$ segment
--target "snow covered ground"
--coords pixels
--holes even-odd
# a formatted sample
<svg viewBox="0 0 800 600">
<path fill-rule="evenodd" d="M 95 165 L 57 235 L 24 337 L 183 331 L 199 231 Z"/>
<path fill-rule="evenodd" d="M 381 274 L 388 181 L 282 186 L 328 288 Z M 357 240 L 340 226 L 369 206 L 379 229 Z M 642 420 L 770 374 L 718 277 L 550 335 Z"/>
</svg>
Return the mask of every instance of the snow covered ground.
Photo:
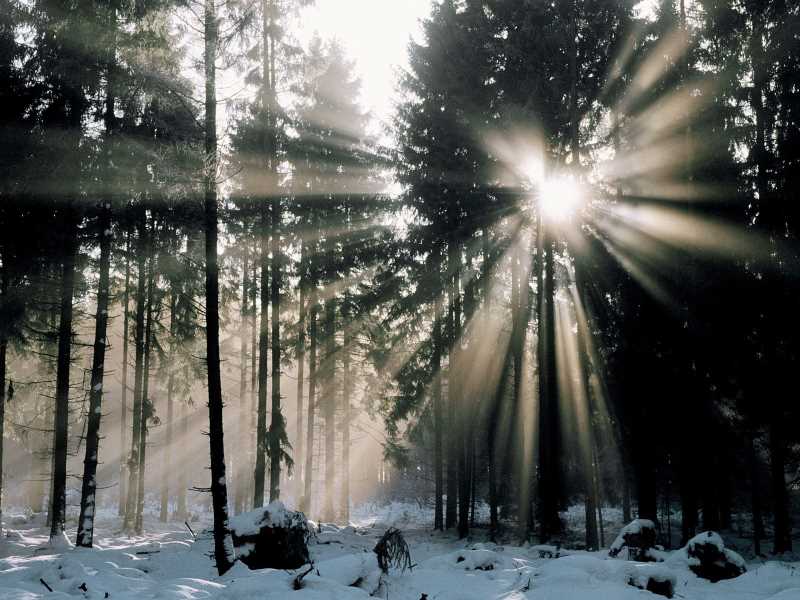
<svg viewBox="0 0 800 600">
<path fill-rule="evenodd" d="M 559 558 L 542 558 L 536 547 L 500 546 L 480 540 L 460 541 L 450 535 L 432 534 L 421 511 L 413 504 L 394 503 L 387 506 L 368 506 L 355 509 L 351 527 L 324 525 L 310 545 L 315 567 L 303 580 L 303 589 L 295 590 L 293 585 L 297 572 L 269 570 L 251 571 L 239 563 L 226 576 L 217 578 L 211 557 L 211 539 L 201 533 L 196 540 L 183 524 L 162 525 L 146 518 L 146 536 L 129 539 L 119 533 L 119 519 L 100 510 L 95 550 L 47 547 L 47 532 L 43 524 L 6 513 L 6 532 L 0 544 L 0 600 L 45 598 L 132 599 L 261 598 L 266 599 L 329 600 L 376 597 L 394 600 L 616 600 L 656 598 L 660 597 L 628 585 L 628 581 L 655 570 L 676 580 L 676 597 L 697 600 L 800 600 L 800 563 L 772 562 L 749 563 L 747 573 L 735 579 L 713 584 L 695 577 L 681 559 L 646 565 L 607 557 L 607 553 L 573 552 Z M 414 570 L 380 575 L 372 549 L 389 524 L 402 528 L 410 545 Z M 199 533 L 204 523 L 193 523 L 192 528 Z"/>
</svg>

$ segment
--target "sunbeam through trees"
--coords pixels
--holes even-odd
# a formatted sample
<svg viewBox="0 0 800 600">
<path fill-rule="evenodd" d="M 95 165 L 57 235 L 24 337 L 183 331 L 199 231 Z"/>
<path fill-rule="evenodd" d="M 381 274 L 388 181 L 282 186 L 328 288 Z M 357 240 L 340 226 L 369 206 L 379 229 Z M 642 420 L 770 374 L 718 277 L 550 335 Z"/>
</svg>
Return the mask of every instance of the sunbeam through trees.
<svg viewBox="0 0 800 600">
<path fill-rule="evenodd" d="M 800 359 L 800 5 L 780 0 L 407 0 L 0 0 L 0 598 L 32 598 L 54 591 L 84 597 L 304 597 L 491 598 L 590 597 L 597 580 L 609 598 L 645 593 L 692 598 L 797 598 L 800 590 L 785 574 L 796 569 L 800 481 L 800 439 L 794 373 Z M 404 545 L 403 570 L 376 564 L 371 549 L 389 527 Z M 284 569 L 290 556 L 304 557 L 314 569 L 249 571 L 245 564 Z"/>
</svg>

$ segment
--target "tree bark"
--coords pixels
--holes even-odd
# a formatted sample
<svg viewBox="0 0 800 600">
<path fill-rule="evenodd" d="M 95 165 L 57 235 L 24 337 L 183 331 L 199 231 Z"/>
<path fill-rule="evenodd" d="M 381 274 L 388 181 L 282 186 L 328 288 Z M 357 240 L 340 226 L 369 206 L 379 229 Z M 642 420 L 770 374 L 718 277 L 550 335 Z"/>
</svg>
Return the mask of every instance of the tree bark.
<svg viewBox="0 0 800 600">
<path fill-rule="evenodd" d="M 350 517 L 350 454 L 351 398 L 353 391 L 353 387 L 351 367 L 351 347 L 354 342 L 352 317 L 350 310 L 348 295 L 346 291 L 343 300 L 342 321 L 343 337 L 342 360 L 342 445 L 341 452 L 342 456 L 341 505 L 342 520 L 345 524 L 349 523 Z"/>
<path fill-rule="evenodd" d="M 305 270 L 306 266 L 305 245 L 301 238 L 300 243 L 300 251 L 299 268 L 300 272 L 299 283 L 299 308 L 298 329 L 296 345 L 297 369 L 296 408 L 295 463 L 296 497 L 300 499 L 303 493 L 304 465 L 304 434 L 303 427 L 304 421 L 303 416 L 305 408 L 304 403 L 305 368 L 306 304 L 306 277 Z"/>
<path fill-rule="evenodd" d="M 125 270 L 125 280 L 123 296 L 123 339 L 121 401 L 120 428 L 120 469 L 119 502 L 118 511 L 119 515 L 124 517 L 126 505 L 127 480 L 126 473 L 126 464 L 123 459 L 127 440 L 127 422 L 128 364 L 129 342 L 129 308 L 130 286 L 130 256 L 131 250 L 130 229 L 126 233 Z"/>
<path fill-rule="evenodd" d="M 249 317 L 249 288 L 250 284 L 248 258 L 248 249 L 245 244 L 243 255 L 242 280 L 242 296 L 240 316 L 241 320 L 240 333 L 240 368 L 238 437 L 237 443 L 238 453 L 236 476 L 236 485 L 235 512 L 239 514 L 245 511 L 247 484 L 246 486 L 248 468 L 247 461 L 248 419 L 248 395 L 247 385 L 248 351 L 247 347 L 249 335 L 247 328 Z"/>
<path fill-rule="evenodd" d="M 54 422 L 53 466 L 50 539 L 54 540 L 63 534 L 65 525 L 69 398 L 72 335 L 73 301 L 75 278 L 75 264 L 77 249 L 77 217 L 74 206 L 70 203 L 63 210 L 64 231 L 60 301 L 60 317 L 59 321 L 55 411 Z"/>
<path fill-rule="evenodd" d="M 309 328 L 308 332 L 309 340 L 309 382 L 305 465 L 304 491 L 302 505 L 305 512 L 310 512 L 312 507 L 313 479 L 313 457 L 316 402 L 317 368 L 317 315 L 318 305 L 316 279 L 313 275 L 310 282 L 309 315 Z"/>
<path fill-rule="evenodd" d="M 433 352 L 432 356 L 433 384 L 432 394 L 433 398 L 434 428 L 434 469 L 435 491 L 435 516 L 434 529 L 444 531 L 443 482 L 443 433 L 442 386 L 441 361 L 443 346 L 441 321 L 442 309 L 439 289 L 434 289 L 435 294 L 433 322 Z M 438 274 L 438 265 L 434 267 Z"/>
<path fill-rule="evenodd" d="M 7 354 L 8 340 L 5 333 L 6 329 L 5 326 L 0 326 L 0 535 L 2 535 L 3 464 L 4 432 L 4 422 L 6 395 L 6 382 Z M 0 270 L 0 303 L 5 304 L 8 300 L 8 257 L 2 256 L 2 267 Z"/>
<path fill-rule="evenodd" d="M 169 518 L 169 482 L 172 477 L 171 460 L 173 437 L 174 409 L 174 375 L 173 366 L 175 358 L 175 327 L 176 297 L 174 286 L 171 286 L 170 295 L 169 349 L 169 372 L 167 378 L 167 410 L 165 444 L 163 455 L 161 490 L 160 515 L 160 522 L 166 522 Z"/>
<path fill-rule="evenodd" d="M 282 354 L 280 336 L 280 304 L 281 266 L 280 237 L 281 205 L 280 197 L 276 194 L 272 201 L 272 231 L 271 238 L 272 260 L 272 269 L 270 287 L 270 295 L 272 316 L 271 323 L 272 327 L 271 334 L 272 347 L 271 352 L 271 375 L 272 379 L 271 394 L 271 422 L 269 431 L 270 449 L 270 502 L 280 498 L 280 489 L 281 465 L 286 437 L 285 420 L 281 411 L 280 381 L 281 375 L 280 363 Z"/>
<path fill-rule="evenodd" d="M 334 489 L 336 478 L 336 465 L 335 448 L 336 426 L 335 420 L 336 398 L 335 368 L 336 362 L 336 303 L 334 298 L 329 295 L 324 299 L 324 340 L 325 348 L 323 360 L 323 375 L 324 387 L 323 412 L 325 427 L 325 491 L 324 495 L 323 520 L 330 522 L 335 521 L 334 504 Z M 333 262 L 332 249 L 325 254 L 330 269 Z M 329 286 L 334 282 L 331 274 L 327 279 Z"/>
<path fill-rule="evenodd" d="M 260 507 L 264 505 L 264 497 L 266 462 L 267 446 L 267 394 L 268 372 L 269 330 L 269 261 L 267 244 L 266 223 L 262 223 L 262 243 L 260 261 L 260 317 L 258 346 L 259 344 L 258 369 L 258 399 L 256 433 L 256 450 L 254 480 L 254 496 L 253 507 Z M 266 216 L 262 215 L 262 219 L 266 220 Z"/>
<path fill-rule="evenodd" d="M 109 295 L 109 279 L 111 244 L 111 208 L 109 203 L 102 208 L 99 224 L 100 230 L 100 246 L 99 275 L 91 381 L 89 412 L 87 419 L 86 442 L 80 510 L 76 545 L 89 548 L 93 541 L 94 518 L 96 513 L 96 494 L 97 486 L 96 477 L 100 437 L 100 428 L 102 405 L 105 353 L 106 349 Z"/>
<path fill-rule="evenodd" d="M 206 260 L 205 277 L 206 306 L 209 432 L 209 442 L 214 534 L 214 552 L 218 574 L 222 575 L 230 569 L 235 559 L 228 523 L 228 505 L 224 450 L 223 405 L 220 366 L 219 331 L 219 278 L 217 258 L 218 224 L 216 178 L 217 151 L 216 114 L 216 81 L 215 64 L 217 49 L 217 25 L 214 0 L 205 0 L 205 53 L 204 57 L 205 77 L 205 249 Z"/>
<path fill-rule="evenodd" d="M 137 284 L 134 340 L 135 352 L 134 381 L 132 423 L 131 450 L 128 465 L 128 482 L 124 528 L 125 532 L 132 532 L 135 524 L 139 462 L 139 452 L 142 422 L 142 379 L 144 359 L 145 339 L 146 280 L 147 238 L 146 209 L 141 206 L 138 227 L 137 254 Z"/>
<path fill-rule="evenodd" d="M 138 457 L 137 504 L 135 520 L 135 530 L 140 536 L 143 532 L 143 515 L 145 496 L 145 477 L 148 428 L 147 424 L 153 413 L 151 400 L 149 392 L 152 346 L 153 341 L 152 336 L 154 311 L 155 275 L 156 268 L 155 264 L 154 239 L 154 234 L 150 239 L 148 262 L 148 274 L 146 312 L 146 321 L 144 337 L 144 359 L 142 375 L 142 393 L 141 408 L 142 414 L 141 418 Z M 153 223 L 150 230 L 155 232 L 155 227 Z"/>
</svg>

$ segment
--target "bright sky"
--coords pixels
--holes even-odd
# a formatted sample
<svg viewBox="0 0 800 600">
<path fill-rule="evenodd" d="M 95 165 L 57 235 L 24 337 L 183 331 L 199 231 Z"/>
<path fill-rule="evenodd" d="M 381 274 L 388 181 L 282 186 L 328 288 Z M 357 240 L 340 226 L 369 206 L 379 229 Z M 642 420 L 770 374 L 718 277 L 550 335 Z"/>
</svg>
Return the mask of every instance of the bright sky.
<svg viewBox="0 0 800 600">
<path fill-rule="evenodd" d="M 390 116 L 395 95 L 395 67 L 407 65 L 406 55 L 407 45 L 411 36 L 419 36 L 419 19 L 428 16 L 432 0 L 316 0 L 316 4 L 305 10 L 298 22 L 303 29 L 298 36 L 305 41 L 311 38 L 316 30 L 322 38 L 336 37 L 347 50 L 350 57 L 355 60 L 357 73 L 362 82 L 362 103 L 380 119 L 385 119 Z"/>
</svg>

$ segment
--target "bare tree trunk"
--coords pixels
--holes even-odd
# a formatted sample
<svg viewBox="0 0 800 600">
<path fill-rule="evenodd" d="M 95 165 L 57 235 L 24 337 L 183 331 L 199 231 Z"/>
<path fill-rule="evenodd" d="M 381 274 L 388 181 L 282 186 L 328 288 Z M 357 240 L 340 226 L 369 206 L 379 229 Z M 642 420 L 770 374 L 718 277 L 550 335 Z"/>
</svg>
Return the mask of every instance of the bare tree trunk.
<svg viewBox="0 0 800 600">
<path fill-rule="evenodd" d="M 140 428 L 138 459 L 137 504 L 135 520 L 135 530 L 140 536 L 143 532 L 143 513 L 145 497 L 145 476 L 148 429 L 147 424 L 153 413 L 149 391 L 151 350 L 152 350 L 153 306 L 155 289 L 155 259 L 153 241 L 154 235 L 150 239 L 148 263 L 148 274 L 146 320 L 144 339 L 144 360 L 142 376 L 141 408 L 142 414 Z M 151 225 L 151 231 L 155 232 L 155 227 Z"/>
<path fill-rule="evenodd" d="M 449 325 L 448 330 L 449 355 L 448 362 L 448 428 L 449 432 L 447 438 L 448 452 L 446 474 L 446 490 L 447 494 L 445 512 L 445 528 L 449 529 L 457 524 L 458 474 L 457 466 L 459 451 L 457 406 L 457 385 L 458 375 L 456 371 L 456 349 L 458 342 L 459 319 L 457 315 L 458 291 L 456 287 L 458 268 L 456 261 L 456 252 L 454 243 L 451 239 L 448 250 L 447 284 Z"/>
<path fill-rule="evenodd" d="M 96 476 L 100 438 L 99 434 L 101 421 L 105 354 L 106 350 L 109 296 L 109 279 L 111 244 L 111 209 L 109 203 L 101 209 L 99 226 L 101 235 L 96 321 L 92 368 L 91 374 L 89 412 L 87 420 L 86 442 L 80 510 L 76 546 L 92 547 L 93 537 L 94 519 L 96 512 L 96 495 L 97 487 Z"/>
<path fill-rule="evenodd" d="M 267 443 L 267 399 L 269 332 L 269 260 L 266 236 L 267 223 L 262 223 L 260 279 L 260 306 L 261 312 L 259 328 L 258 385 L 258 401 L 256 435 L 256 451 L 254 477 L 254 494 L 253 507 L 260 507 L 264 505 L 264 497 Z M 266 220 L 266 216 L 262 214 L 262 219 Z"/>
<path fill-rule="evenodd" d="M 50 539 L 54 540 L 63 534 L 65 525 L 68 428 L 70 374 L 72 336 L 73 302 L 75 279 L 75 263 L 77 248 L 77 217 L 74 207 L 70 204 L 64 209 L 63 256 L 60 301 L 60 318 L 59 322 L 55 412 L 54 425 L 53 466 Z"/>
<path fill-rule="evenodd" d="M 145 340 L 146 277 L 147 241 L 146 209 L 142 207 L 138 227 L 137 256 L 137 286 L 134 340 L 135 348 L 135 357 L 131 449 L 128 465 L 128 485 L 124 526 L 125 532 L 132 532 L 135 524 L 135 515 L 136 511 L 139 462 L 139 455 L 142 420 L 142 389 Z"/>
<path fill-rule="evenodd" d="M 180 520 L 186 519 L 188 515 L 186 500 L 187 482 L 187 468 L 178 469 L 176 513 L 176 518 Z M 185 443 L 188 439 L 189 423 L 189 413 L 188 404 L 185 400 L 181 404 L 181 438 Z"/>
<path fill-rule="evenodd" d="M 280 330 L 280 295 L 281 273 L 280 237 L 281 203 L 280 198 L 277 194 L 272 201 L 272 233 L 271 237 L 272 259 L 272 275 L 270 285 L 270 293 L 272 317 L 271 322 L 272 327 L 271 334 L 272 347 L 271 352 L 271 374 L 272 378 L 271 395 L 271 422 L 268 435 L 270 443 L 270 502 L 280 498 L 280 485 L 281 465 L 286 437 L 285 420 L 281 411 L 280 383 L 281 373 L 280 367 L 281 353 Z"/>
<path fill-rule="evenodd" d="M 128 365 L 129 337 L 129 307 L 130 285 L 130 256 L 131 250 L 130 229 L 126 233 L 125 272 L 125 280 L 123 296 L 123 339 L 122 370 L 120 429 L 120 474 L 118 514 L 123 517 L 125 513 L 127 489 L 126 464 L 124 458 L 127 439 L 127 421 Z"/>
<path fill-rule="evenodd" d="M 249 335 L 247 329 L 247 325 L 249 317 L 249 288 L 250 282 L 249 277 L 248 250 L 245 244 L 243 255 L 243 261 L 242 298 L 240 315 L 241 319 L 240 334 L 240 368 L 238 438 L 238 456 L 236 474 L 236 487 L 235 510 L 237 514 L 244 512 L 246 500 L 248 466 L 246 458 L 247 454 L 248 426 L 247 389 L 248 379 L 247 375 L 248 359 L 247 343 Z"/>
<path fill-rule="evenodd" d="M 305 245 L 301 237 L 300 244 L 300 253 L 299 268 L 300 272 L 299 283 L 299 310 L 298 329 L 296 345 L 297 369 L 296 407 L 295 472 L 296 485 L 295 490 L 296 497 L 299 501 L 303 494 L 304 466 L 304 433 L 303 429 L 305 369 L 306 303 L 306 269 Z"/>
<path fill-rule="evenodd" d="M 437 288 L 434 304 L 433 327 L 433 344 L 432 367 L 434 375 L 432 394 L 433 398 L 434 432 L 434 469 L 435 491 L 435 513 L 434 528 L 440 531 L 444 531 L 444 517 L 443 494 L 444 490 L 443 437 L 442 385 L 441 362 L 443 344 L 441 323 L 442 309 L 440 296 Z M 438 264 L 436 268 L 438 273 Z"/>
<path fill-rule="evenodd" d="M 335 438 L 335 426 L 336 390 L 335 379 L 336 345 L 335 335 L 336 329 L 336 306 L 334 298 L 329 295 L 324 299 L 324 340 L 325 348 L 322 365 L 324 386 L 323 411 L 325 426 L 325 479 L 324 504 L 322 514 L 323 520 L 330 522 L 335 521 L 334 504 L 334 489 L 336 477 Z M 331 250 L 325 254 L 330 269 L 333 258 Z M 328 283 L 332 283 L 333 279 L 329 276 Z"/>
<path fill-rule="evenodd" d="M 306 445 L 304 490 L 302 506 L 305 512 L 310 512 L 312 507 L 313 477 L 313 456 L 316 401 L 317 367 L 317 317 L 318 305 L 316 279 L 312 277 L 310 290 L 309 309 L 309 381 L 307 427 Z"/>
<path fill-rule="evenodd" d="M 342 520 L 345 524 L 349 523 L 350 517 L 350 454 L 351 398 L 353 391 L 353 385 L 351 367 L 351 347 L 354 342 L 352 317 L 350 309 L 348 296 L 346 292 L 343 299 L 342 324 L 343 334 L 342 363 L 342 447 L 341 452 L 342 456 L 341 505 Z"/>
<path fill-rule="evenodd" d="M 219 278 L 217 258 L 218 227 L 216 177 L 217 152 L 216 113 L 216 83 L 215 64 L 217 49 L 217 26 L 214 0 L 205 0 L 205 53 L 204 57 L 205 77 L 205 256 L 206 326 L 208 385 L 209 437 L 211 481 L 214 533 L 214 553 L 218 572 L 221 576 L 230 569 L 235 559 L 228 523 L 228 505 L 224 449 L 223 404 L 220 365 L 219 334 Z"/>
<path fill-rule="evenodd" d="M 5 332 L 5 327 L 0 327 L 0 536 L 2 532 L 3 464 L 4 430 L 4 422 L 6 395 L 6 383 L 7 353 L 8 341 Z M 0 305 L 8 302 L 8 260 L 6 256 L 2 256 L 2 262 L 3 266 L 0 270 Z"/>
<path fill-rule="evenodd" d="M 169 518 L 169 482 L 172 477 L 171 464 L 171 459 L 173 439 L 174 407 L 174 378 L 173 365 L 175 350 L 175 326 L 176 296 L 173 287 L 170 291 L 169 351 L 169 358 L 170 362 L 167 383 L 167 404 L 166 431 L 162 470 L 160 513 L 160 522 L 166 522 Z"/>
</svg>

